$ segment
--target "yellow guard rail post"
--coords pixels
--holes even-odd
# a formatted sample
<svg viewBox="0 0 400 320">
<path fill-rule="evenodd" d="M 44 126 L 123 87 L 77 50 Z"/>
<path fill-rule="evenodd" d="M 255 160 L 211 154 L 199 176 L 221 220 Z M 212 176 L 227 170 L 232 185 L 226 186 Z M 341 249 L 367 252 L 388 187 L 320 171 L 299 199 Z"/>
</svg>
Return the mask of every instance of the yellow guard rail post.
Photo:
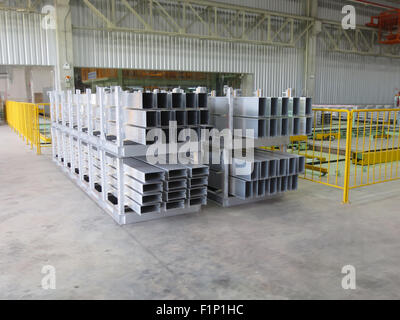
<svg viewBox="0 0 400 320">
<path fill-rule="evenodd" d="M 400 179 L 399 165 L 400 161 L 400 116 L 400 108 L 388 108 L 386 109 L 360 109 L 352 111 L 353 123 L 353 134 L 355 137 L 350 158 L 352 165 L 352 171 L 349 175 L 349 190 L 358 188 L 396 180 Z"/>
<path fill-rule="evenodd" d="M 36 148 L 37 154 L 41 154 L 41 147 L 51 145 L 51 137 L 43 133 L 43 129 L 41 132 L 41 125 L 45 127 L 47 126 L 46 114 L 44 110 L 47 104 L 38 104 L 21 102 L 11 101 L 6 101 L 6 109 L 5 107 L 6 120 L 8 124 L 27 144 L 31 146 L 31 149 Z M 40 110 L 43 110 L 43 114 L 40 114 Z"/>
<path fill-rule="evenodd" d="M 303 156 L 306 158 L 306 169 L 304 175 L 300 177 L 306 180 L 329 186 L 334 188 L 343 190 L 343 202 L 348 204 L 349 187 L 349 180 L 347 179 L 350 168 L 350 161 L 348 160 L 351 153 L 351 140 L 347 139 L 351 134 L 352 123 L 351 112 L 345 109 L 339 109 L 313 108 L 313 131 L 311 136 L 306 136 L 296 139 L 291 137 L 291 151 Z"/>
<path fill-rule="evenodd" d="M 301 178 L 343 190 L 343 203 L 349 203 L 349 192 L 354 189 L 400 179 L 400 108 L 376 109 L 359 109 L 351 110 L 343 109 L 317 108 L 313 110 L 314 120 L 313 135 L 299 139 L 291 139 L 291 151 L 306 157 L 306 171 Z"/>
</svg>

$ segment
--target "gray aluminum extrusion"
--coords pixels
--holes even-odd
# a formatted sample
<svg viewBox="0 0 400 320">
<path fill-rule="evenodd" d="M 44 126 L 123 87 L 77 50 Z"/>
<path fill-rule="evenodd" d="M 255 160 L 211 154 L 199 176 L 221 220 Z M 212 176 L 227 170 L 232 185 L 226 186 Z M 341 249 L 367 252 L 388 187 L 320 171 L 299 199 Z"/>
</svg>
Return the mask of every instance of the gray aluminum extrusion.
<svg viewBox="0 0 400 320">
<path fill-rule="evenodd" d="M 188 172 L 187 174 L 188 178 L 191 178 L 208 176 L 209 172 L 209 168 L 207 165 L 197 164 L 186 164 L 182 165 L 185 166 L 187 168 Z"/>
<path fill-rule="evenodd" d="M 233 115 L 241 117 L 249 117 L 262 118 L 270 116 L 270 108 L 267 109 L 267 103 L 265 98 L 253 97 L 233 97 Z"/>
<path fill-rule="evenodd" d="M 210 115 L 209 110 L 199 110 L 200 114 L 199 115 L 200 120 L 199 124 L 202 125 L 208 125 L 210 122 Z"/>
<path fill-rule="evenodd" d="M 282 114 L 281 103 L 280 105 L 277 97 L 267 97 L 267 109 L 270 109 L 270 116 L 273 117 L 280 117 Z"/>
<path fill-rule="evenodd" d="M 270 120 L 264 119 L 258 119 L 238 117 L 234 117 L 233 119 L 233 123 L 234 129 L 241 129 L 242 131 L 241 136 L 250 138 L 254 139 L 261 138 L 269 136 L 268 132 L 269 128 L 269 124 Z M 253 133 L 249 133 L 245 130 L 252 130 Z"/>
<path fill-rule="evenodd" d="M 187 197 L 186 189 L 182 189 L 184 190 L 178 190 L 167 192 L 164 191 L 162 195 L 162 198 L 164 202 L 169 202 L 177 200 L 186 199 Z"/>
<path fill-rule="evenodd" d="M 190 188 L 194 188 L 203 186 L 207 186 L 208 184 L 208 179 L 209 175 L 206 176 L 208 177 L 187 178 L 187 187 Z"/>
<path fill-rule="evenodd" d="M 126 205 L 130 208 L 136 213 L 140 215 L 142 215 L 148 213 L 159 213 L 161 209 L 161 205 L 160 203 L 148 205 L 143 205 L 143 206 L 137 203 L 132 199 L 130 197 L 126 196 L 125 199 Z"/>
<path fill-rule="evenodd" d="M 125 175 L 125 185 L 144 195 L 152 194 L 160 192 L 163 190 L 163 186 L 162 181 L 158 182 L 150 183 L 143 183 L 126 174 Z"/>
<path fill-rule="evenodd" d="M 175 180 L 167 180 L 163 181 L 163 190 L 168 192 L 181 189 L 185 189 L 187 186 L 187 180 L 185 179 L 179 179 Z"/>
<path fill-rule="evenodd" d="M 162 169 L 133 158 L 127 158 L 123 160 L 125 173 L 131 176 L 137 180 L 143 183 L 157 182 L 164 179 L 164 172 Z"/>
<path fill-rule="evenodd" d="M 189 202 L 189 206 L 206 205 L 207 203 L 207 197 L 199 197 L 201 198 L 197 198 L 189 199 L 188 204 Z"/>
<path fill-rule="evenodd" d="M 126 109 L 125 112 L 125 122 L 130 125 L 137 126 L 145 128 L 149 128 L 156 127 L 160 126 L 160 120 L 159 113 L 155 110 L 144 110 L 130 109 Z"/>
<path fill-rule="evenodd" d="M 164 179 L 167 180 L 174 180 L 182 178 L 187 178 L 187 168 L 184 166 L 180 164 L 162 164 L 159 163 L 152 165 L 153 166 L 160 169 L 164 171 Z M 145 156 L 141 156 L 134 159 L 136 159 L 143 162 L 147 162 Z"/>
<path fill-rule="evenodd" d="M 247 181 L 234 177 L 229 177 L 229 193 L 241 199 L 247 199 L 253 197 L 253 182 L 251 181 Z"/>
<path fill-rule="evenodd" d="M 162 201 L 161 193 L 146 195 L 141 194 L 129 187 L 127 185 L 125 189 L 124 187 L 125 196 L 129 198 L 137 203 L 142 206 L 146 206 L 148 205 L 161 203 Z"/>
<path fill-rule="evenodd" d="M 225 115 L 228 113 L 229 109 L 229 101 L 228 97 L 209 97 L 208 104 L 211 114 Z"/>
<path fill-rule="evenodd" d="M 165 202 L 163 203 L 164 207 L 164 210 L 167 211 L 182 208 L 186 207 L 185 206 L 185 201 L 184 199 L 182 200 L 175 201 L 169 202 Z"/>
<path fill-rule="evenodd" d="M 218 115 L 211 115 L 210 119 L 211 121 L 210 123 L 217 129 L 221 131 L 227 128 L 229 120 L 228 119 L 226 116 Z"/>
<path fill-rule="evenodd" d="M 199 188 L 195 188 L 187 189 L 187 199 L 202 197 L 208 196 L 207 195 L 207 187 L 197 187 Z"/>
<path fill-rule="evenodd" d="M 281 111 L 281 115 L 284 117 L 287 117 L 289 113 L 289 108 L 288 110 L 289 104 L 289 98 L 285 97 L 279 97 L 278 100 L 278 107 Z"/>
</svg>

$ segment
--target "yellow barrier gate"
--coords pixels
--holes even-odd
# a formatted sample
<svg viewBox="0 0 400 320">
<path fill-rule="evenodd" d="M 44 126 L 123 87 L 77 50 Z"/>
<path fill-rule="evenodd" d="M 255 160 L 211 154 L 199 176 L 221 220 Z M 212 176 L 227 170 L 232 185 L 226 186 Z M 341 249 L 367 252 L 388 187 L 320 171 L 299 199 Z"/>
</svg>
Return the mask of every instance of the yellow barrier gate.
<svg viewBox="0 0 400 320">
<path fill-rule="evenodd" d="M 399 163 L 400 159 L 400 109 L 360 109 L 356 110 L 336 109 L 319 109 L 313 109 L 314 130 L 311 137 L 307 137 L 292 139 L 289 149 L 290 150 L 306 157 L 306 171 L 302 178 L 339 189 L 343 190 L 343 203 L 349 203 L 349 191 L 353 189 L 400 179 Z"/>
<path fill-rule="evenodd" d="M 353 123 L 352 150 L 352 154 L 350 159 L 353 169 L 349 179 L 349 190 L 361 187 L 400 179 L 399 173 L 400 149 L 400 138 L 399 115 L 400 109 L 362 109 L 362 110 L 352 110 Z"/>
<path fill-rule="evenodd" d="M 6 120 L 9 126 L 14 129 L 15 132 L 29 145 L 31 145 L 31 149 L 36 148 L 37 154 L 41 154 L 41 148 L 51 146 L 51 138 L 50 127 L 51 123 L 49 118 L 48 111 L 46 114 L 46 106 L 50 105 L 43 103 L 39 104 L 11 101 L 6 101 L 6 106 L 5 110 Z"/>
</svg>

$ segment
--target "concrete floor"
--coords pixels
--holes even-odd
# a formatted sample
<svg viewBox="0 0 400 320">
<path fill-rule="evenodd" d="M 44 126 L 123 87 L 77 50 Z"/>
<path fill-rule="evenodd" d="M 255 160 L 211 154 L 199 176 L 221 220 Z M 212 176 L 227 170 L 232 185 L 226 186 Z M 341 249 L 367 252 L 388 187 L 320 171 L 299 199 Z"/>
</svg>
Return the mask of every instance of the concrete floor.
<svg viewBox="0 0 400 320">
<path fill-rule="evenodd" d="M 48 155 L 36 156 L 8 126 L 0 126 L 0 299 L 189 299 L 329 299 L 342 298 L 359 299 L 400 298 L 400 212 L 399 181 L 357 190 L 351 193 L 352 205 L 342 205 L 340 191 L 301 180 L 299 191 L 288 194 L 280 200 L 226 209 L 210 204 L 198 214 L 176 217 L 120 227 L 60 171 Z M 357 272 L 357 290 L 343 290 L 341 268 L 349 264 L 354 265 Z M 41 270 L 45 264 L 56 267 L 56 290 L 44 290 L 41 286 L 42 275 Z"/>
</svg>

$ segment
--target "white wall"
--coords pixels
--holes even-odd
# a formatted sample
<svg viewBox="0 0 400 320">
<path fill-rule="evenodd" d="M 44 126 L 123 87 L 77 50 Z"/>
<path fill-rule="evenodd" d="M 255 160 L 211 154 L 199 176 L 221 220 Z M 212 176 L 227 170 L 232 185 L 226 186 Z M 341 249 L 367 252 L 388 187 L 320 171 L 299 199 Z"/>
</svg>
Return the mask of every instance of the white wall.
<svg viewBox="0 0 400 320">
<path fill-rule="evenodd" d="M 3 79 L 3 82 L 0 82 L 0 91 L 7 91 L 7 99 L 10 100 L 32 102 L 31 99 L 34 93 L 39 92 L 43 93 L 44 89 L 54 86 L 53 73 L 53 68 L 45 67 L 10 67 L 9 70 L 10 75 L 8 79 Z M 26 82 L 28 75 L 28 82 L 30 76 L 30 81 L 27 86 Z"/>
<path fill-rule="evenodd" d="M 28 100 L 28 94 L 26 89 L 25 74 L 25 67 L 14 67 L 9 69 L 10 71 L 10 75 L 8 81 L 7 100 L 22 101 L 30 102 Z"/>
<path fill-rule="evenodd" d="M 34 97 L 34 93 L 43 93 L 43 102 L 49 102 L 48 97 L 44 92 L 45 89 L 52 88 L 54 87 L 54 73 L 53 68 L 46 68 L 42 67 L 44 68 L 32 68 L 31 71 L 31 87 L 32 97 Z"/>
</svg>

